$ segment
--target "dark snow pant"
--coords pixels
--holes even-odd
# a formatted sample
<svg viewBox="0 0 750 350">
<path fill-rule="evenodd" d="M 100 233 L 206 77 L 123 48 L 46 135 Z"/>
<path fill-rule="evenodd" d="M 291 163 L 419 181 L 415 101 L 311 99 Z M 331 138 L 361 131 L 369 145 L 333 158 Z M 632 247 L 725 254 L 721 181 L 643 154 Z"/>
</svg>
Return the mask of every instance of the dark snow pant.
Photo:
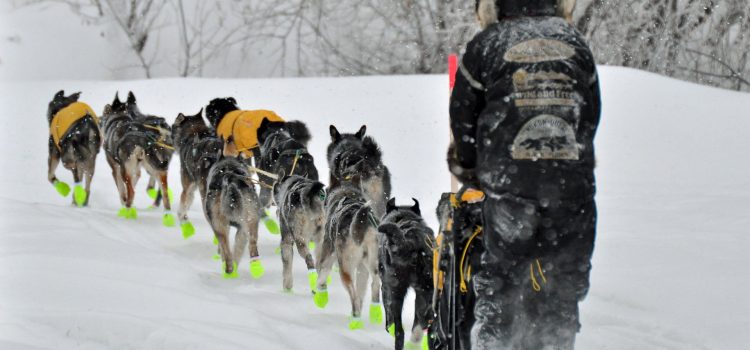
<svg viewBox="0 0 750 350">
<path fill-rule="evenodd" d="M 575 337 L 580 328 L 578 304 L 586 295 L 589 287 L 590 262 L 594 246 L 596 219 L 596 207 L 593 200 L 580 203 L 564 202 L 551 205 L 542 201 L 533 201 L 506 195 L 488 195 L 483 204 L 485 252 L 482 256 L 481 271 L 474 278 L 477 301 L 475 308 L 476 322 L 472 330 L 472 350 L 570 350 L 574 348 Z"/>
</svg>

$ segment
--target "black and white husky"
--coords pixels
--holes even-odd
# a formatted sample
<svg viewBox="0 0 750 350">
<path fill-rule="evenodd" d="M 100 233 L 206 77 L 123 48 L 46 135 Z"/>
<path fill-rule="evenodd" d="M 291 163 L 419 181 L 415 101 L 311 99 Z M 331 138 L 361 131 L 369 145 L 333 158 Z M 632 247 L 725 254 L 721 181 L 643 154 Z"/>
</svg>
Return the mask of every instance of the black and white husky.
<svg viewBox="0 0 750 350">
<path fill-rule="evenodd" d="M 378 323 L 382 320 L 382 311 L 380 307 L 380 280 L 377 269 L 378 260 L 377 232 L 372 210 L 366 197 L 356 184 L 356 178 L 353 182 L 342 183 L 331 189 L 326 198 L 326 221 L 324 237 L 316 256 L 318 276 L 314 298 L 315 304 L 323 309 L 328 301 L 327 281 L 336 255 L 340 273 L 340 278 L 350 297 L 352 311 L 349 329 L 360 329 L 365 326 L 361 318 L 363 301 L 369 277 L 373 277 L 370 284 L 372 303 L 370 315 L 371 322 Z"/>
<path fill-rule="evenodd" d="M 121 102 L 117 94 L 112 104 L 106 105 L 102 119 L 102 129 L 104 133 L 104 148 L 107 160 L 112 170 L 114 179 L 118 189 L 122 206 L 119 215 L 127 218 L 136 219 L 136 210 L 132 206 L 135 194 L 135 187 L 140 177 L 141 167 L 145 168 L 151 178 L 159 181 L 161 194 L 169 193 L 168 189 L 167 174 L 173 152 L 172 146 L 171 128 L 163 118 L 141 113 L 138 107 L 135 97 L 131 91 L 125 103 Z M 163 222 L 166 226 L 174 226 L 174 218 L 171 212 L 171 205 L 169 196 L 165 195 L 155 201 L 155 205 L 163 199 L 165 211 Z"/>
<path fill-rule="evenodd" d="M 365 135 L 367 127 L 363 125 L 355 134 L 341 134 L 334 125 L 330 125 L 331 142 L 328 147 L 327 153 L 330 175 L 329 187 L 334 188 L 341 183 L 351 183 L 355 177 L 359 179 L 356 184 L 372 203 L 373 213 L 378 221 L 385 213 L 386 200 L 390 197 L 391 187 L 390 171 L 382 162 L 382 152 L 373 138 Z"/>
<path fill-rule="evenodd" d="M 395 199 L 390 199 L 387 204 L 386 213 L 379 227 L 379 272 L 382 283 L 383 297 L 386 315 L 386 329 L 395 336 L 395 349 L 400 350 L 404 345 L 404 333 L 401 314 L 405 297 L 410 286 L 416 293 L 415 307 L 415 317 L 410 341 L 412 348 L 418 348 L 424 334 L 433 318 L 432 300 L 434 287 L 433 282 L 433 249 L 435 245 L 433 232 L 422 219 L 418 201 L 414 198 L 414 205 L 398 207 L 395 203 Z"/>
<path fill-rule="evenodd" d="M 307 151 L 307 144 L 311 137 L 309 131 L 304 123 L 298 121 L 282 122 L 274 122 L 264 119 L 261 123 L 257 132 L 260 149 L 260 160 L 257 166 L 263 171 L 278 175 L 299 175 L 315 181 L 319 180 L 318 173 L 313 156 Z M 272 198 L 270 188 L 266 186 L 261 186 L 259 197 L 264 208 L 269 208 Z M 273 184 L 275 180 L 259 172 L 259 180 L 266 184 Z"/>
<path fill-rule="evenodd" d="M 290 292 L 293 286 L 292 266 L 293 252 L 293 246 L 296 245 L 298 253 L 305 261 L 308 271 L 310 287 L 314 290 L 317 279 L 313 257 L 309 250 L 308 242 L 313 241 L 319 248 L 322 239 L 325 222 L 325 213 L 324 209 L 325 193 L 324 185 L 318 181 L 297 175 L 283 177 L 274 185 L 273 194 L 278 207 L 278 216 L 280 221 L 281 235 L 281 251 L 283 267 L 283 288 Z"/>
<path fill-rule="evenodd" d="M 219 159 L 211 168 L 207 179 L 206 194 L 204 202 L 204 212 L 210 224 L 219 243 L 219 250 L 224 266 L 224 278 L 237 278 L 237 265 L 240 260 L 246 246 L 249 246 L 250 261 L 250 270 L 253 278 L 258 278 L 264 273 L 259 259 L 258 244 L 259 204 L 258 197 L 250 178 L 252 174 L 245 163 L 233 156 Z M 230 226 L 237 229 L 233 251 L 230 246 L 229 237 Z"/>
<path fill-rule="evenodd" d="M 181 164 L 180 171 L 183 190 L 180 199 L 180 204 L 178 215 L 183 237 L 187 239 L 194 234 L 195 230 L 186 213 L 194 199 L 194 193 L 197 188 L 203 201 L 205 200 L 206 192 L 206 184 L 209 171 L 213 164 L 218 161 L 220 153 L 224 144 L 215 136 L 213 131 L 207 126 L 202 116 L 202 110 L 195 115 L 189 116 L 180 113 L 172 126 L 174 145 L 180 156 Z"/>
</svg>

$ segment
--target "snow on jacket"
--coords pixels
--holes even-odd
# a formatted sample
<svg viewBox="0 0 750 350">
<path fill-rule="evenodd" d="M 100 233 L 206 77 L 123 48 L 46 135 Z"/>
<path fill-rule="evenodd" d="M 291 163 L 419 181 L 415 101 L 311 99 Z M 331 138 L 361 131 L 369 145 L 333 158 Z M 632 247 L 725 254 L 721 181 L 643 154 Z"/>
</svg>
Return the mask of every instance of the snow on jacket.
<svg viewBox="0 0 750 350">
<path fill-rule="evenodd" d="M 52 137 L 55 144 L 59 149 L 61 145 L 60 142 L 70 128 L 78 121 L 88 116 L 92 117 L 95 123 L 98 124 L 98 118 L 96 114 L 90 106 L 82 102 L 74 102 L 59 111 L 54 115 L 51 123 L 50 124 L 50 134 Z"/>
<path fill-rule="evenodd" d="M 244 154 L 247 158 L 252 157 L 254 149 L 258 147 L 258 142 L 257 131 L 264 119 L 274 122 L 283 122 L 284 120 L 274 112 L 269 110 L 236 110 L 228 113 L 222 118 L 217 128 L 217 132 L 218 136 L 226 140 L 231 136 L 233 136 L 235 144 L 240 152 Z"/>
<path fill-rule="evenodd" d="M 559 17 L 541 16 L 510 18 L 491 25 L 468 44 L 457 75 L 450 106 L 451 126 L 456 141 L 458 160 L 464 168 L 475 168 L 482 187 L 496 193 L 507 193 L 530 199 L 591 199 L 595 191 L 594 178 L 594 155 L 593 140 L 599 122 L 600 104 L 598 78 L 592 54 L 580 33 Z"/>
</svg>

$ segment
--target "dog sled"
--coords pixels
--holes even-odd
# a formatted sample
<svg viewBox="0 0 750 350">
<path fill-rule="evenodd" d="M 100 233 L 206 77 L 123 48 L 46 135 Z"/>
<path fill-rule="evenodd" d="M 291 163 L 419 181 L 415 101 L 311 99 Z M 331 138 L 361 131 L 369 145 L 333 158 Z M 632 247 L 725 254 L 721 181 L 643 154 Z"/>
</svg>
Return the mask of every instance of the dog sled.
<svg viewBox="0 0 750 350">
<path fill-rule="evenodd" d="M 485 195 L 477 190 L 464 188 L 456 193 L 444 193 L 439 206 L 439 211 L 441 231 L 438 236 L 438 244 L 435 254 L 433 271 L 435 290 L 433 298 L 434 320 L 429 329 L 430 349 L 441 350 L 470 350 L 470 333 L 474 320 L 474 308 L 475 300 L 471 278 L 479 269 L 481 255 L 483 251 L 482 238 L 482 216 L 481 203 Z"/>
</svg>

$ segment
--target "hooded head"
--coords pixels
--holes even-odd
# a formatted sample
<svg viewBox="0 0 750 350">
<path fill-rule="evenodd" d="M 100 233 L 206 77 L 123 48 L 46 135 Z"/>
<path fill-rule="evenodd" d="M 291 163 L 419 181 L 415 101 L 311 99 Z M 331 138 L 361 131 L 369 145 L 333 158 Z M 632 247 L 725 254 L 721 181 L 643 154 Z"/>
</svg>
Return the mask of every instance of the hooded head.
<svg viewBox="0 0 750 350">
<path fill-rule="evenodd" d="M 572 13 L 574 9 L 576 0 L 476 0 L 476 5 L 475 10 L 482 29 L 486 28 L 500 19 L 512 17 L 549 16 L 557 16 L 565 18 L 568 22 L 572 22 Z"/>
</svg>

